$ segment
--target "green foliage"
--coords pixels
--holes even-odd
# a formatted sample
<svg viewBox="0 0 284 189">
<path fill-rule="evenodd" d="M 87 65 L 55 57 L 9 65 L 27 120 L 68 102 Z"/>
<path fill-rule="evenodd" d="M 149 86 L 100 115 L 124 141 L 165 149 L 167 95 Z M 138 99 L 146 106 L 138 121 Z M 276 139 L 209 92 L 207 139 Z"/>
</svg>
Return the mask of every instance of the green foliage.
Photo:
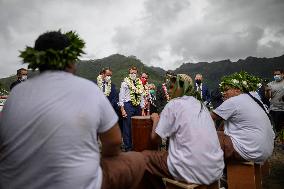
<svg viewBox="0 0 284 189">
<path fill-rule="evenodd" d="M 2 88 L 0 88 L 0 96 L 5 96 L 9 94 L 10 93 L 6 90 Z"/>
<path fill-rule="evenodd" d="M 38 51 L 31 47 L 26 47 L 26 49 L 25 50 L 20 52 L 20 56 L 19 57 L 23 58 L 23 62 L 29 64 L 27 68 L 34 70 L 41 67 L 45 64 L 49 64 L 52 68 L 60 70 L 64 70 L 68 64 L 72 61 L 77 60 L 77 59 L 80 55 L 84 53 L 82 49 L 84 48 L 85 42 L 81 39 L 79 37 L 75 32 L 71 31 L 64 34 L 69 38 L 70 42 L 70 45 L 62 50 L 46 49 L 48 50 L 42 51 Z"/>
<path fill-rule="evenodd" d="M 282 130 L 278 133 L 278 136 L 280 140 L 280 141 L 284 141 L 284 129 L 280 129 Z"/>
<path fill-rule="evenodd" d="M 242 71 L 237 73 L 235 73 L 222 77 L 221 81 L 220 86 L 221 91 L 226 91 L 226 87 L 231 87 L 239 89 L 244 92 L 255 91 L 261 86 L 261 79 L 253 75 L 247 73 L 247 72 Z"/>
</svg>

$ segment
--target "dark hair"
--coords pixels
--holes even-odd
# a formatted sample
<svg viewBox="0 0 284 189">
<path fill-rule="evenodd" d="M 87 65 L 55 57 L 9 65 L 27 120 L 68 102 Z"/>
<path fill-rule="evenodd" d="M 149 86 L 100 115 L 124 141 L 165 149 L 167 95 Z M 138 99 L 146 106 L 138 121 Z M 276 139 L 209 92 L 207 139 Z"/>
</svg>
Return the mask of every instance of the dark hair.
<svg viewBox="0 0 284 189">
<path fill-rule="evenodd" d="M 67 36 L 58 31 L 53 31 L 51 32 L 47 32 L 39 36 L 35 42 L 35 50 L 42 51 L 44 51 L 48 49 L 58 50 L 62 50 L 71 44 Z"/>
<path fill-rule="evenodd" d="M 281 75 L 282 74 L 284 73 L 284 70 L 280 68 L 277 68 L 276 70 L 275 68 L 273 72 L 280 71 Z"/>
<path fill-rule="evenodd" d="M 142 72 L 141 75 L 143 74 L 147 74 L 145 75 L 149 76 L 149 73 L 147 72 Z"/>
<path fill-rule="evenodd" d="M 35 42 L 35 44 L 34 49 L 38 51 L 44 51 L 49 49 L 58 50 L 62 50 L 70 45 L 70 41 L 68 37 L 64 34 L 63 34 L 59 31 L 53 31 L 51 32 L 47 32 L 39 36 Z M 57 70 L 57 68 L 52 65 L 46 63 L 40 66 L 39 69 L 41 72 L 47 70 Z"/>
<path fill-rule="evenodd" d="M 171 77 L 170 80 L 171 83 L 175 84 L 177 79 L 176 77 Z M 180 80 L 179 81 L 179 86 L 183 88 L 184 84 L 184 81 Z"/>
<path fill-rule="evenodd" d="M 103 74 L 108 70 L 112 72 L 112 69 L 110 67 L 106 67 L 102 69 L 100 73 L 101 74 Z"/>
<path fill-rule="evenodd" d="M 172 71 L 168 71 L 164 74 L 167 75 L 168 75 L 177 76 L 175 75 L 177 74 Z"/>
<path fill-rule="evenodd" d="M 170 80 L 171 83 L 176 83 L 176 79 L 177 81 L 176 77 L 171 77 Z"/>
<path fill-rule="evenodd" d="M 17 70 L 17 75 L 20 75 L 21 73 L 21 71 L 27 71 L 27 69 L 23 68 L 21 68 Z"/>
<path fill-rule="evenodd" d="M 138 70 L 136 66 L 132 66 L 129 68 L 129 72 L 131 70 L 136 70 L 138 73 Z"/>
</svg>

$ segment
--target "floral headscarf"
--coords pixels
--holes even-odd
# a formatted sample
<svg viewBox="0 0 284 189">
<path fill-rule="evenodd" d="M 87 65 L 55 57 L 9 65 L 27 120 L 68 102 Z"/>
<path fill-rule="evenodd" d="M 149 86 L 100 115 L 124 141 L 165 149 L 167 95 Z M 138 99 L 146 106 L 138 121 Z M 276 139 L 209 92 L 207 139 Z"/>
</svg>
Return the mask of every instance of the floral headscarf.
<svg viewBox="0 0 284 189">
<path fill-rule="evenodd" d="M 184 88 L 183 89 L 183 94 L 182 92 L 181 96 L 187 95 L 185 96 L 192 96 L 198 99 L 199 100 L 201 100 L 201 96 L 199 94 L 195 89 L 194 91 L 193 82 L 193 81 L 191 77 L 186 74 L 178 74 L 175 76 L 176 80 L 174 86 L 173 92 L 174 91 L 175 91 L 179 88 Z M 181 87 L 180 84 L 180 80 L 183 84 L 183 86 Z"/>
</svg>

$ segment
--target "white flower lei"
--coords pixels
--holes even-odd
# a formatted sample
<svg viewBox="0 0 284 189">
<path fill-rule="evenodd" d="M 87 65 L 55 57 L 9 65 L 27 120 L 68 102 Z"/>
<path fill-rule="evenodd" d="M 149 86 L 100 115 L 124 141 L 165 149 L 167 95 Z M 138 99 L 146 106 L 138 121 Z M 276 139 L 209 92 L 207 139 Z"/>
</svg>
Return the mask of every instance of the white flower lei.
<svg viewBox="0 0 284 189">
<path fill-rule="evenodd" d="M 135 78 L 137 79 L 134 81 L 132 80 L 128 77 L 127 76 L 124 80 L 124 81 L 128 86 L 130 90 L 131 103 L 135 106 L 139 105 L 141 101 L 141 96 L 144 91 L 144 87 L 143 87 L 142 83 L 139 78 Z M 133 82 L 137 83 L 136 84 L 136 87 L 135 87 Z"/>
<path fill-rule="evenodd" d="M 111 91 L 111 80 L 110 80 L 105 87 L 104 95 L 107 96 L 109 96 Z M 103 82 L 102 75 L 99 75 L 97 78 L 97 84 L 99 88 L 103 91 Z"/>
<path fill-rule="evenodd" d="M 124 80 L 129 87 L 131 92 L 138 94 L 142 94 L 144 92 L 144 88 L 139 78 L 136 78 L 135 82 L 136 84 L 136 88 L 133 83 L 133 82 L 130 78 L 126 77 Z"/>
</svg>

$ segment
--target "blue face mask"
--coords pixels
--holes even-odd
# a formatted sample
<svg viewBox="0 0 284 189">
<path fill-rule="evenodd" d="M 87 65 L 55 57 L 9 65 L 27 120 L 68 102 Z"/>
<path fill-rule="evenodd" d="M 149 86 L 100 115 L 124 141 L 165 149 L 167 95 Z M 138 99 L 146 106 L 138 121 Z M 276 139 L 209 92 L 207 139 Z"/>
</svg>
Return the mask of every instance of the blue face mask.
<svg viewBox="0 0 284 189">
<path fill-rule="evenodd" d="M 274 78 L 275 81 L 278 82 L 282 80 L 282 76 L 280 75 L 275 75 Z"/>
</svg>

